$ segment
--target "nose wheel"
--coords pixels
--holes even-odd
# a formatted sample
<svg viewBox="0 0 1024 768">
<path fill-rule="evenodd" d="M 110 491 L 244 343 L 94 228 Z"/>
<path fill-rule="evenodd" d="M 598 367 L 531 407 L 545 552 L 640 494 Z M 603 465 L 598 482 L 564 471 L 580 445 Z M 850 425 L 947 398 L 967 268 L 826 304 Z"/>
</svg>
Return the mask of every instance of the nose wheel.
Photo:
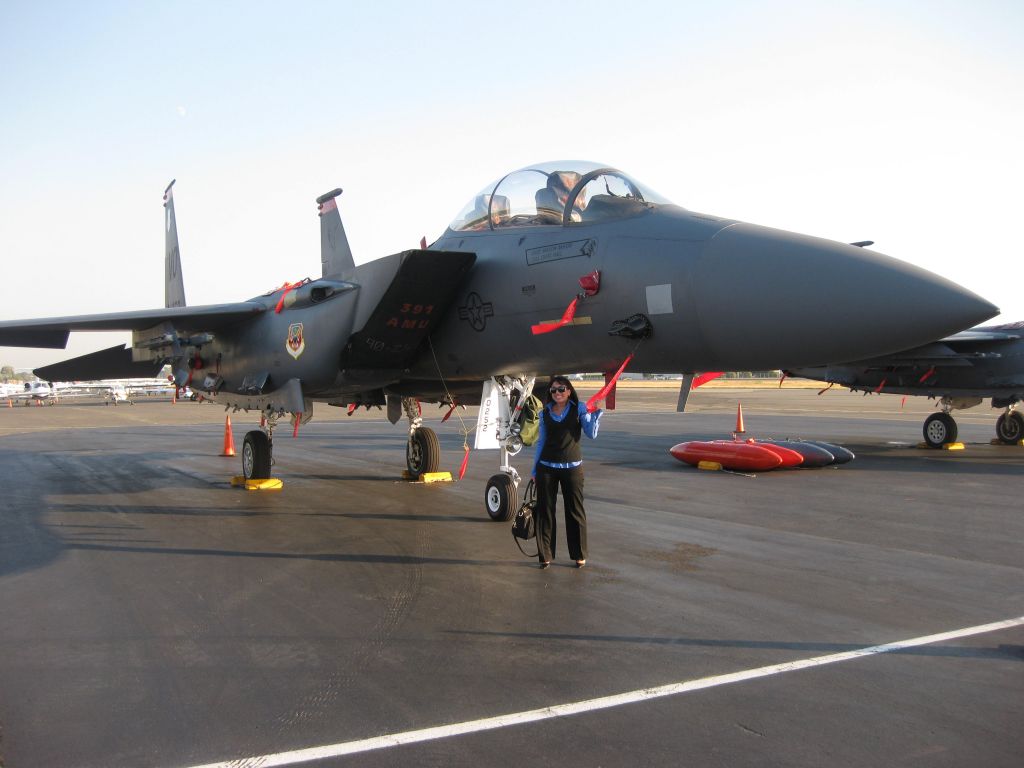
<svg viewBox="0 0 1024 768">
<path fill-rule="evenodd" d="M 500 522 L 511 520 L 518 503 L 518 497 L 516 485 L 513 477 L 509 474 L 503 472 L 493 475 L 488 481 L 485 491 L 485 504 L 489 515 L 493 521 Z"/>
</svg>

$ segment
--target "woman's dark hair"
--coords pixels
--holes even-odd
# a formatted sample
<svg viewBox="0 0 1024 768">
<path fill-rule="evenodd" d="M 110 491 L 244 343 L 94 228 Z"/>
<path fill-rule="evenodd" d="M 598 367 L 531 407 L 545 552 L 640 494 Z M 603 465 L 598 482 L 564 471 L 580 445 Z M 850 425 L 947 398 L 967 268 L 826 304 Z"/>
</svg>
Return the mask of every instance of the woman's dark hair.
<svg viewBox="0 0 1024 768">
<path fill-rule="evenodd" d="M 544 391 L 544 399 L 547 404 L 553 401 L 551 396 L 550 389 L 555 384 L 566 386 L 569 391 L 569 401 L 579 402 L 578 396 L 571 382 L 566 376 L 560 375 L 553 375 L 550 379 Z"/>
</svg>

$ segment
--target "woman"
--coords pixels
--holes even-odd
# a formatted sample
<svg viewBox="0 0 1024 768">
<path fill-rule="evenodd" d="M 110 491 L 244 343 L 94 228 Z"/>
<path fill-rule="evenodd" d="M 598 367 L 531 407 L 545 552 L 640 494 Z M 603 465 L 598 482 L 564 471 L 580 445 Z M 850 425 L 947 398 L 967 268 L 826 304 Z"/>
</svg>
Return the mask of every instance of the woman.
<svg viewBox="0 0 1024 768">
<path fill-rule="evenodd" d="M 547 401 L 540 421 L 533 474 L 537 489 L 537 505 L 534 513 L 536 524 L 540 568 L 548 568 L 555 555 L 556 545 L 556 528 L 555 513 L 558 489 L 562 490 L 567 543 L 570 556 L 578 568 L 585 566 L 587 554 L 586 519 L 583 503 L 583 489 L 584 481 L 580 440 L 582 433 L 591 439 L 596 438 L 603 410 L 588 412 L 585 404 L 580 403 L 572 384 L 565 376 L 551 377 L 548 387 Z M 603 400 L 596 404 L 603 407 Z"/>
</svg>

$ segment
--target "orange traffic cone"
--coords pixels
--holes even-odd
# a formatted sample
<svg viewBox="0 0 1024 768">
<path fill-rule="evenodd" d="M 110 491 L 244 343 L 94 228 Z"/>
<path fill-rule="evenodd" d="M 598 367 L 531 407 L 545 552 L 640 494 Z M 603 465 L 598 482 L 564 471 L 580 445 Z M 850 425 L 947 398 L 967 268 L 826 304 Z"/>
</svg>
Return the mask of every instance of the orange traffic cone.
<svg viewBox="0 0 1024 768">
<path fill-rule="evenodd" d="M 8 398 L 7 401 L 7 407 L 9 408 L 13 408 L 13 403 L 11 398 Z"/>
<path fill-rule="evenodd" d="M 735 432 L 738 434 L 743 434 L 745 433 L 742 409 L 741 403 L 738 403 L 736 426 Z"/>
<path fill-rule="evenodd" d="M 236 456 L 232 431 L 231 426 L 230 416 L 228 415 L 225 423 L 224 444 L 222 456 L 231 457 Z"/>
</svg>

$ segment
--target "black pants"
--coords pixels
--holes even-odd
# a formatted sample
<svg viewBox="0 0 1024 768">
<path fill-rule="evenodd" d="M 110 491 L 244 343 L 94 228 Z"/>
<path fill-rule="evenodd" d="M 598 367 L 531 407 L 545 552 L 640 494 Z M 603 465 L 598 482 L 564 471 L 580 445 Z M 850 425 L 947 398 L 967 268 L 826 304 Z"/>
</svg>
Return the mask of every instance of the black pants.
<svg viewBox="0 0 1024 768">
<path fill-rule="evenodd" d="M 587 556 L 586 518 L 583 502 L 584 476 L 582 466 L 566 469 L 555 469 L 539 464 L 536 471 L 537 501 L 535 517 L 540 562 L 548 562 L 554 559 L 556 551 L 557 531 L 555 515 L 558 489 L 562 490 L 565 520 L 566 536 L 570 558 L 574 560 L 584 560 Z"/>
</svg>

